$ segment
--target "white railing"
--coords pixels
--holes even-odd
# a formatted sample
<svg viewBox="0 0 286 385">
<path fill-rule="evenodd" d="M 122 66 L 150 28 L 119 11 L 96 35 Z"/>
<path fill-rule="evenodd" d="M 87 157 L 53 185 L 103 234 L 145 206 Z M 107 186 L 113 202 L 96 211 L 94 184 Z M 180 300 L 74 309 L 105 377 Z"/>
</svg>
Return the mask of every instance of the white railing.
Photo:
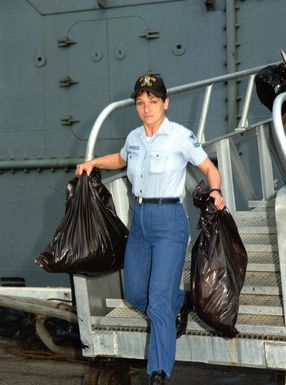
<svg viewBox="0 0 286 385">
<path fill-rule="evenodd" d="M 273 114 L 272 112 L 273 120 L 273 124 L 274 128 L 273 132 L 276 146 L 280 161 L 284 167 L 285 171 L 286 169 L 286 141 L 285 130 L 283 125 L 282 116 L 282 106 L 284 101 L 285 103 L 286 99 L 286 92 L 282 93 L 276 97 L 273 106 Z"/>
<path fill-rule="evenodd" d="M 279 161 L 282 178 L 286 177 L 286 140 L 283 126 L 281 118 L 281 107 L 284 100 L 286 100 L 286 93 L 276 98 L 273 110 L 273 120 L 276 134 L 272 136 L 272 129 L 271 120 L 260 122 L 251 126 L 247 126 L 248 114 L 253 91 L 255 74 L 266 66 L 260 66 L 226 75 L 216 77 L 167 89 L 170 95 L 205 87 L 206 88 L 197 132 L 197 136 L 199 140 L 203 145 L 208 154 L 214 154 L 218 162 L 218 166 L 223 178 L 223 193 L 225 197 L 226 203 L 231 212 L 236 212 L 236 205 L 235 180 L 239 184 L 241 194 L 244 198 L 246 202 L 258 199 L 253 185 L 251 180 L 248 176 L 236 146 L 240 143 L 252 138 L 256 138 L 258 147 L 258 163 L 261 179 L 261 198 L 265 200 L 269 199 L 275 195 L 275 183 L 273 174 L 272 153 L 275 153 L 275 159 Z M 221 137 L 208 142 L 204 141 L 206 123 L 212 91 L 214 86 L 219 83 L 240 78 L 249 76 L 248 83 L 243 104 L 241 118 L 237 127 L 231 132 Z M 86 152 L 86 160 L 92 159 L 94 155 L 94 150 L 99 131 L 101 130 L 105 121 L 112 112 L 118 109 L 127 107 L 133 104 L 134 100 L 130 98 L 123 100 L 117 101 L 106 106 L 99 115 L 94 124 L 89 136 Z"/>
<path fill-rule="evenodd" d="M 265 67 L 265 65 L 259 66 L 229 74 L 215 77 L 200 81 L 186 84 L 170 88 L 168 90 L 168 95 L 176 94 L 192 90 L 206 87 L 205 95 L 202 107 L 199 125 L 197 133 L 198 139 L 199 141 L 203 142 L 205 129 L 205 125 L 208 113 L 210 99 L 212 94 L 213 86 L 220 83 L 244 77 L 249 76 L 248 85 L 244 102 L 242 109 L 242 116 L 238 126 L 239 129 L 244 129 L 246 125 L 248 113 L 254 85 L 254 78 L 256 73 L 261 69 Z M 130 106 L 135 102 L 132 98 L 116 101 L 106 106 L 98 116 L 91 130 L 88 141 L 86 151 L 86 160 L 92 159 L 94 155 L 94 151 L 98 134 L 102 127 L 104 122 L 113 111 Z M 268 65 L 278 64 L 277 62 Z"/>
</svg>

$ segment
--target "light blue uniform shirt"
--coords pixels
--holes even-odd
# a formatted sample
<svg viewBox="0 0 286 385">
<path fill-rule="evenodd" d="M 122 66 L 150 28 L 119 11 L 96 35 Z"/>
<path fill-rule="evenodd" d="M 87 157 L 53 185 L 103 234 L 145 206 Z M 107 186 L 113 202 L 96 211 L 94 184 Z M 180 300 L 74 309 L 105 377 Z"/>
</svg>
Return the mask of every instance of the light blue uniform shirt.
<svg viewBox="0 0 286 385">
<path fill-rule="evenodd" d="M 198 142 L 192 131 L 179 124 L 172 122 L 165 118 L 157 132 L 148 140 L 147 139 L 143 125 L 135 129 L 127 136 L 125 144 L 120 153 L 121 157 L 127 162 L 127 175 L 132 185 L 132 190 L 135 196 L 140 196 L 147 198 L 183 197 L 185 189 L 186 171 L 186 166 L 188 162 L 196 166 L 206 159 L 207 155 Z"/>
</svg>

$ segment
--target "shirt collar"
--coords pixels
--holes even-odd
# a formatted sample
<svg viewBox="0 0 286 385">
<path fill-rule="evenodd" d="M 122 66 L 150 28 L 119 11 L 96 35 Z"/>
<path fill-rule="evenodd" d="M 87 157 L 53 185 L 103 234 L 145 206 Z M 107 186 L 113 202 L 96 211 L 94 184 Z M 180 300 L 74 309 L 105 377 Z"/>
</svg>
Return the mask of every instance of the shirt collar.
<svg viewBox="0 0 286 385">
<path fill-rule="evenodd" d="M 170 130 L 169 121 L 167 117 L 165 117 L 165 118 L 161 125 L 156 133 L 157 134 L 169 134 Z"/>
<path fill-rule="evenodd" d="M 153 136 L 154 137 L 158 135 L 169 135 L 170 131 L 169 121 L 167 117 L 165 117 L 162 123 L 157 131 Z M 145 132 L 144 127 L 142 124 L 141 129 L 140 137 L 142 140 L 146 140 Z"/>
</svg>

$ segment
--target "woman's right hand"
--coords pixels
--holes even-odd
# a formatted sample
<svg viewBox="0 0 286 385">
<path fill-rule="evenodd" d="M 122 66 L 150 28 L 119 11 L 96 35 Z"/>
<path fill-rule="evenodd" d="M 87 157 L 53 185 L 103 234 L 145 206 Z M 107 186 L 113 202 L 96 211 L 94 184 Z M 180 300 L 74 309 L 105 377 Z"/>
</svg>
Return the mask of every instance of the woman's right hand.
<svg viewBox="0 0 286 385">
<path fill-rule="evenodd" d="M 90 175 L 94 167 L 93 161 L 86 161 L 86 162 L 79 164 L 76 167 L 75 175 L 78 177 L 79 177 L 84 173 L 82 172 L 86 172 L 88 176 Z"/>
<path fill-rule="evenodd" d="M 123 168 L 127 165 L 126 161 L 121 158 L 120 153 L 116 153 L 112 154 L 108 154 L 100 157 L 97 157 L 93 159 L 77 165 L 75 173 L 77 177 L 81 176 L 83 172 L 86 172 L 88 176 L 90 175 L 94 167 L 96 167 L 100 169 L 110 170 L 114 170 L 118 169 Z"/>
</svg>

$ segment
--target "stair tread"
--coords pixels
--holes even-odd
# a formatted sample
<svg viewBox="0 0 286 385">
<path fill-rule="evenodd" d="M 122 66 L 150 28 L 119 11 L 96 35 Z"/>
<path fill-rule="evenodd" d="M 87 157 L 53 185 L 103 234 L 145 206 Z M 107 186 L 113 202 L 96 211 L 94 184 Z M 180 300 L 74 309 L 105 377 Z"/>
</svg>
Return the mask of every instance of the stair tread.
<svg viewBox="0 0 286 385">
<path fill-rule="evenodd" d="M 268 200 L 252 200 L 248 201 L 248 207 L 251 208 L 259 208 L 263 207 L 264 208 L 271 208 L 275 207 L 275 198 L 272 198 Z"/>
<path fill-rule="evenodd" d="M 280 266 L 279 264 L 271 263 L 264 263 L 266 264 L 260 263 L 248 263 L 247 267 L 247 271 L 256 272 L 279 272 L 280 270 Z"/>
<path fill-rule="evenodd" d="M 241 294 L 239 300 L 239 304 L 245 306 L 257 306 L 276 307 L 282 307 L 282 298 L 281 296 L 269 295 Z"/>
<path fill-rule="evenodd" d="M 251 251 L 249 252 L 248 253 L 248 263 L 267 264 L 267 263 L 272 264 L 278 264 L 279 266 L 279 259 L 278 252 L 263 252 Z"/>
<path fill-rule="evenodd" d="M 241 238 L 243 242 L 245 245 L 249 244 L 254 245 L 252 244 L 263 245 L 277 245 L 277 235 L 275 234 L 261 234 L 247 233 L 245 234 L 241 234 Z"/>
<path fill-rule="evenodd" d="M 276 229 L 276 223 L 275 216 L 247 216 L 248 215 L 243 216 L 241 215 L 240 217 L 236 217 L 234 218 L 239 229 L 243 229 L 245 227 L 250 228 L 252 227 L 257 228 L 272 228 Z"/>
<path fill-rule="evenodd" d="M 129 328 L 143 328 L 147 332 L 147 318 L 142 314 L 134 309 L 126 308 L 115 308 L 104 317 L 92 317 L 93 329 L 108 328 L 112 329 L 118 327 Z M 243 325 L 254 325 L 258 333 L 259 326 L 268 326 L 272 328 L 275 327 L 284 327 L 283 316 L 278 315 L 254 314 L 243 314 L 239 313 L 238 316 L 236 326 Z M 189 331 L 203 327 L 203 323 L 196 314 L 192 311 L 189 315 L 187 331 Z"/>
<path fill-rule="evenodd" d="M 276 272 L 254 272 L 250 271 L 252 272 L 246 272 L 245 280 L 244 285 L 246 286 L 253 285 L 251 286 L 271 287 L 280 285 L 281 283 L 280 273 Z"/>
</svg>

